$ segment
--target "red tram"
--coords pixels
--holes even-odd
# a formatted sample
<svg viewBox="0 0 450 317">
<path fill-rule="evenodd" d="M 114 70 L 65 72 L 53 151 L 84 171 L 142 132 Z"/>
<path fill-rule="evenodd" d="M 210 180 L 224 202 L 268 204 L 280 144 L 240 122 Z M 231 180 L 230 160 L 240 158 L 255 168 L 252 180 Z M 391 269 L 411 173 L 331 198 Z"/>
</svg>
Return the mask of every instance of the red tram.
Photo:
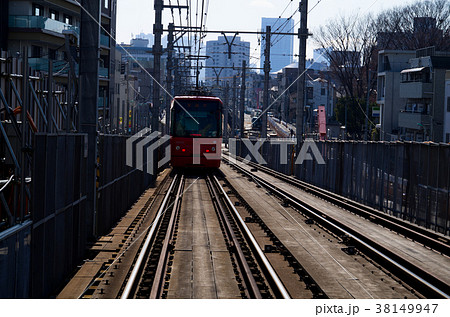
<svg viewBox="0 0 450 317">
<path fill-rule="evenodd" d="M 223 105 L 221 100 L 217 97 L 197 96 L 176 96 L 172 102 L 171 109 L 170 131 L 171 139 L 171 163 L 173 167 L 191 167 L 216 168 L 220 167 L 222 136 L 222 111 Z"/>
</svg>

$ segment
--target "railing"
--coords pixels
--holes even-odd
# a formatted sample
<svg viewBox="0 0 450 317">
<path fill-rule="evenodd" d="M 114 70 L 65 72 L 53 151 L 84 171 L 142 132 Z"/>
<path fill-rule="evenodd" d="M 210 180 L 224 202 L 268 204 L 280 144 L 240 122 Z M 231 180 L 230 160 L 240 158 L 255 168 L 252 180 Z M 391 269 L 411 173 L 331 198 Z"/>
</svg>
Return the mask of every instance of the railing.
<svg viewBox="0 0 450 317">
<path fill-rule="evenodd" d="M 29 58 L 29 64 L 32 69 L 37 71 L 41 71 L 48 72 L 49 63 L 49 59 L 47 58 Z M 62 60 L 54 60 L 53 63 L 53 71 L 54 75 L 68 74 L 70 69 L 69 62 Z M 75 65 L 75 71 L 77 75 L 78 73 L 78 64 Z"/>
<path fill-rule="evenodd" d="M 28 28 L 41 29 L 51 31 L 58 33 L 62 33 L 65 30 L 72 30 L 79 34 L 79 27 L 74 26 L 58 21 L 46 17 L 38 16 L 9 16 L 9 27 L 14 28 Z"/>
<path fill-rule="evenodd" d="M 38 71 L 48 72 L 49 62 L 49 58 L 29 58 L 29 65 L 33 70 Z M 53 63 L 53 75 L 56 76 L 61 75 L 65 75 L 69 74 L 70 69 L 69 62 L 62 60 L 54 60 Z M 104 67 L 99 67 L 99 77 L 108 78 L 109 76 L 109 69 Z M 75 74 L 78 75 L 79 73 L 79 65 L 75 63 Z"/>
</svg>

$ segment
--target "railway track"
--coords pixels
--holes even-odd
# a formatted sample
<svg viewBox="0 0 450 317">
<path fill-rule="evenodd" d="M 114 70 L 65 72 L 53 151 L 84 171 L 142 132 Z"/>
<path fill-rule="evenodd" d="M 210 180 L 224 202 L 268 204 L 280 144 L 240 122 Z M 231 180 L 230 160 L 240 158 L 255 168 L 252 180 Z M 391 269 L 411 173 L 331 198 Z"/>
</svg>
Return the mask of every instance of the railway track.
<svg viewBox="0 0 450 317">
<path fill-rule="evenodd" d="M 450 257 L 450 239 L 437 233 L 435 233 L 424 228 L 394 217 L 359 203 L 349 200 L 344 197 L 307 183 L 253 162 L 246 162 L 246 164 L 253 168 L 263 172 L 322 199 L 375 223 L 394 231 L 412 240 L 422 244 L 442 254 Z M 242 162 L 244 161 L 242 158 L 229 155 L 229 156 Z M 306 206 L 312 208 L 312 206 Z"/>
<path fill-rule="evenodd" d="M 355 247 L 360 251 L 369 256 L 395 275 L 399 278 L 405 281 L 412 287 L 420 291 L 424 296 L 432 298 L 449 298 L 450 291 L 447 283 L 426 270 L 410 262 L 395 252 L 381 245 L 369 237 L 363 232 L 358 231 L 341 222 L 337 219 L 333 218 L 312 206 L 306 204 L 297 197 L 286 191 L 268 182 L 263 178 L 255 174 L 255 169 L 264 170 L 259 166 L 253 165 L 251 170 L 246 169 L 224 157 L 224 161 L 241 173 L 276 196 L 282 201 L 308 217 L 310 222 L 316 222 L 338 236 L 345 237 L 349 246 L 350 253 Z M 278 177 L 285 182 L 285 177 Z M 394 224 L 395 228 L 400 225 Z"/>
<path fill-rule="evenodd" d="M 226 235 L 231 247 L 235 249 L 235 253 L 248 290 L 248 298 L 269 298 L 273 297 L 286 299 L 291 298 L 277 274 L 260 247 L 246 224 L 236 209 L 225 191 L 216 176 L 207 176 L 207 183 L 211 193 L 212 198 L 216 206 L 216 210 L 220 219 L 222 224 L 225 228 Z M 265 280 L 271 287 L 271 293 L 267 288 L 264 282 Z M 264 277 L 260 276 L 262 272 Z"/>
<path fill-rule="evenodd" d="M 120 298 L 172 298 L 174 292 L 171 288 L 172 280 L 175 285 L 179 284 L 177 273 L 183 270 L 180 265 L 186 243 L 183 241 L 182 226 L 184 222 L 182 210 L 186 208 L 183 201 L 192 186 L 206 185 L 210 198 L 211 203 L 214 208 L 229 255 L 229 261 L 233 270 L 236 283 L 236 289 L 242 298 L 292 298 L 288 292 L 253 235 L 236 209 L 232 201 L 216 176 L 209 174 L 196 179 L 190 186 L 186 186 L 186 175 L 176 174 L 173 179 L 162 201 L 152 225 L 147 234 L 120 294 Z M 225 278 L 230 279 L 229 275 Z"/>
<path fill-rule="evenodd" d="M 167 260 L 167 255 L 168 241 L 173 235 L 173 220 L 183 183 L 183 177 L 179 177 L 179 175 L 175 175 L 169 187 L 159 208 L 155 218 L 146 236 L 138 255 L 136 261 L 121 295 L 121 299 L 130 298 L 141 298 L 147 295 L 149 299 L 160 291 L 161 273 L 158 264 Z M 151 288 L 156 279 L 158 288 Z"/>
</svg>

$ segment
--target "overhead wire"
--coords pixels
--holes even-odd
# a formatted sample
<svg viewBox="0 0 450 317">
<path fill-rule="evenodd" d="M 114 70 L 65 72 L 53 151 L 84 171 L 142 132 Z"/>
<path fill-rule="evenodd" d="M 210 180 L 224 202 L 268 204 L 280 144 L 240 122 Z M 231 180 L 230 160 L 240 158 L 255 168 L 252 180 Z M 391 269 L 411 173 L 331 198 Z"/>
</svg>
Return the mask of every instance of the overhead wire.
<svg viewBox="0 0 450 317">
<path fill-rule="evenodd" d="M 308 14 L 319 5 L 322 0 L 318 0 L 316 4 L 313 7 L 308 10 Z M 300 20 L 291 28 L 290 29 L 287 33 L 293 32 L 298 25 L 300 24 Z M 273 45 L 276 45 L 280 40 L 281 42 L 281 38 L 285 36 L 286 35 L 281 35 L 280 39 L 279 39 L 276 43 L 275 41 Z M 300 7 L 297 8 L 297 9 L 292 15 L 289 19 L 293 17 L 294 14 L 298 12 L 299 9 L 300 11 Z M 371 5 L 372 7 L 374 3 L 378 1 L 379 0 L 375 0 L 375 2 Z"/>
<path fill-rule="evenodd" d="M 202 4 L 200 21 L 200 25 L 198 41 L 198 47 L 196 65 L 196 75 L 195 73 L 196 79 L 196 86 L 198 89 L 199 83 L 199 68 L 201 47 L 202 37 L 203 20 L 204 16 L 203 17 L 205 6 L 205 2 L 206 1 L 202 0 Z"/>
<path fill-rule="evenodd" d="M 287 9 L 292 3 L 293 0 L 289 0 L 289 2 L 286 6 L 282 12 L 278 17 L 274 24 L 275 26 L 277 23 L 282 17 L 284 13 Z"/>
<path fill-rule="evenodd" d="M 283 32 L 285 28 L 292 19 L 297 12 L 299 11 L 299 7 L 298 7 L 280 26 L 278 26 L 278 28 L 273 31 L 273 33 L 282 32 Z M 280 39 L 287 35 L 280 35 L 276 34 L 274 38 L 272 44 L 271 42 L 271 47 L 272 47 L 281 40 Z M 278 37 L 280 38 L 276 43 L 275 41 L 277 38 Z M 289 32 L 291 32 L 292 29 L 288 31 Z"/>
<path fill-rule="evenodd" d="M 174 96 L 157 80 L 155 78 L 136 58 L 136 57 L 131 54 L 123 45 L 118 43 L 116 37 L 114 36 L 103 26 L 101 24 L 79 1 L 80 0 L 74 0 L 80 7 L 92 20 L 96 22 L 109 38 L 113 39 L 117 46 L 119 46 L 126 54 L 128 56 L 142 69 L 144 73 L 148 75 L 165 93 L 173 99 L 174 99 Z M 179 106 L 198 124 L 198 122 L 180 103 L 176 101 Z"/>
</svg>

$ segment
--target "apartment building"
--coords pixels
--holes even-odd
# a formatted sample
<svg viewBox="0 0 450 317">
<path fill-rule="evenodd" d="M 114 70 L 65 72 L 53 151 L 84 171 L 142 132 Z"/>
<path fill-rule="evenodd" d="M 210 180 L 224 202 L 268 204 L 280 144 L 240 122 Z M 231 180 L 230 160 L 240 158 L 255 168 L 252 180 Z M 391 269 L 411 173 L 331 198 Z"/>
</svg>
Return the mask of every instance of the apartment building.
<svg viewBox="0 0 450 317">
<path fill-rule="evenodd" d="M 400 98 L 404 98 L 406 101 L 398 116 L 398 124 L 400 131 L 400 137 L 405 140 L 419 141 L 450 142 L 450 54 L 447 52 L 436 52 L 432 49 L 426 49 L 422 50 L 418 50 L 415 58 L 410 59 L 408 68 L 401 71 L 401 77 L 399 93 Z"/>
<path fill-rule="evenodd" d="M 0 28 L 7 31 L 7 37 L 3 34 L 0 40 L 2 50 L 7 51 L 11 55 L 20 55 L 26 47 L 29 60 L 29 65 L 35 71 L 48 72 L 48 61 L 53 59 L 55 80 L 62 83 L 67 82 L 69 71 L 68 55 L 75 59 L 75 73 L 78 74 L 80 19 L 81 9 L 77 1 L 69 0 L 10 0 L 2 2 L 2 7 L 8 14 L 6 21 L 3 17 L 6 12 L 2 11 L 2 21 Z M 114 81 L 116 68 L 115 55 L 115 42 L 112 38 L 116 36 L 116 0 L 101 0 L 100 35 L 99 84 L 99 98 L 98 102 L 99 116 L 108 116 L 110 101 L 114 100 L 115 88 Z M 66 47 L 66 37 L 68 37 L 70 45 Z"/>
<path fill-rule="evenodd" d="M 205 79 L 208 84 L 215 85 L 219 82 L 219 85 L 225 85 L 225 81 L 232 82 L 234 76 L 239 74 L 242 63 L 244 60 L 249 68 L 250 42 L 243 41 L 238 36 L 234 38 L 231 36 L 219 36 L 217 40 L 213 41 L 207 41 L 206 46 L 206 54 L 208 58 L 206 61 Z"/>
<path fill-rule="evenodd" d="M 409 60 L 415 56 L 415 51 L 387 50 L 381 50 L 378 55 L 377 99 L 377 103 L 380 108 L 380 120 L 379 124 L 381 125 L 380 136 L 381 140 L 388 141 L 393 141 L 398 139 L 399 130 L 398 123 L 398 119 L 400 112 L 404 107 L 406 100 L 400 97 L 399 91 L 400 89 L 401 75 L 401 71 L 409 67 Z"/>
</svg>

